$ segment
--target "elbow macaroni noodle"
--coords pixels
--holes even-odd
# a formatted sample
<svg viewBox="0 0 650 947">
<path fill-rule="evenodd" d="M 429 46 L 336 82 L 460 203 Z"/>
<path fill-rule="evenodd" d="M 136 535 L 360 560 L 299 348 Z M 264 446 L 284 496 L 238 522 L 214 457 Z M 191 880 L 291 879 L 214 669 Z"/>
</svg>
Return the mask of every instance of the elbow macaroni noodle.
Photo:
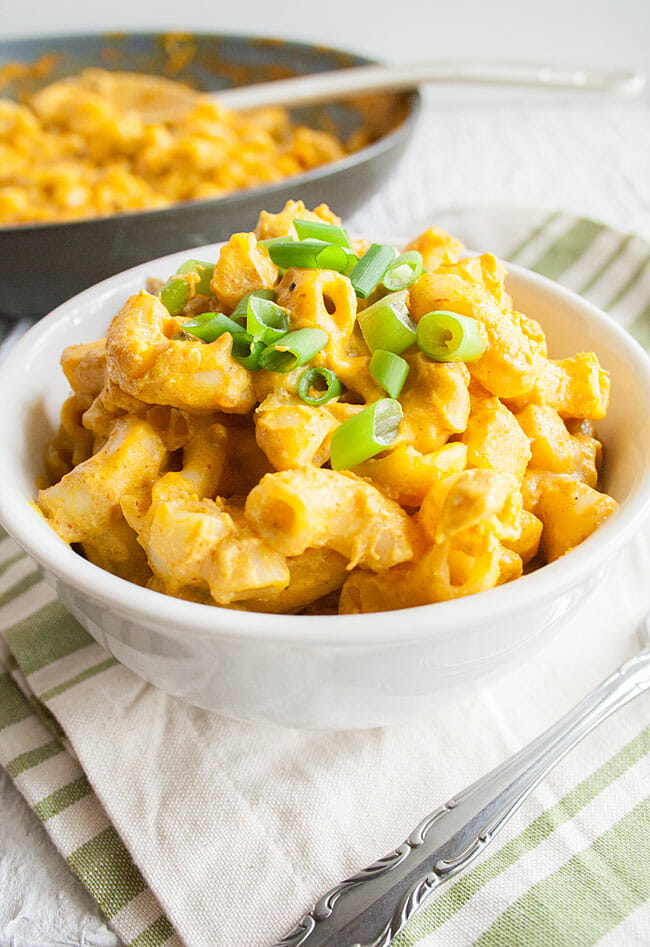
<svg viewBox="0 0 650 947">
<path fill-rule="evenodd" d="M 295 234 L 294 218 L 339 222 L 325 205 L 308 212 L 301 202 L 289 202 L 280 214 L 261 213 L 256 233 L 235 234 L 219 253 L 207 295 L 192 295 L 178 315 L 172 316 L 156 295 L 142 291 L 127 300 L 101 341 L 67 347 L 61 364 L 73 391 L 62 407 L 60 428 L 47 446 L 46 461 L 52 485 L 39 492 L 39 508 L 59 535 L 98 566 L 160 592 L 202 603 L 267 612 L 347 613 L 377 611 L 434 603 L 486 590 L 562 556 L 588 536 L 616 507 L 615 500 L 596 489 L 602 450 L 592 425 L 606 413 L 610 380 L 592 352 L 550 360 L 540 325 L 515 310 L 504 286 L 505 270 L 491 254 L 462 259 L 462 245 L 434 227 L 408 245 L 422 253 L 426 271 L 409 287 L 408 308 L 413 321 L 438 308 L 478 319 L 488 340 L 484 353 L 473 362 L 434 362 L 414 346 L 403 354 L 411 369 L 400 398 L 403 417 L 394 445 L 350 471 L 329 469 L 330 439 L 340 425 L 385 394 L 369 372 L 370 354 L 356 321 L 357 312 L 382 293 L 358 301 L 349 278 L 337 272 L 292 267 L 282 275 L 259 240 Z M 320 328 L 329 339 L 310 363 L 337 373 L 343 393 L 322 405 L 307 405 L 296 392 L 303 367 L 288 372 L 250 371 L 231 355 L 232 337 L 227 331 L 209 344 L 182 330 L 185 323 L 203 311 L 230 314 L 246 293 L 271 287 L 288 314 L 291 329 Z M 360 241 L 354 249 L 363 255 L 368 245 Z"/>
<path fill-rule="evenodd" d="M 25 105 L 0 98 L 0 225 L 62 221 L 164 207 L 179 201 L 214 198 L 242 189 L 262 186 L 339 159 L 350 150 L 332 134 L 292 123 L 286 109 L 265 107 L 242 115 L 222 107 L 178 83 L 156 76 L 88 69 L 73 78 L 56 82 L 36 93 Z M 366 144 L 363 132 L 357 133 L 354 149 Z M 152 110 L 160 100 L 168 106 L 160 115 Z"/>
</svg>

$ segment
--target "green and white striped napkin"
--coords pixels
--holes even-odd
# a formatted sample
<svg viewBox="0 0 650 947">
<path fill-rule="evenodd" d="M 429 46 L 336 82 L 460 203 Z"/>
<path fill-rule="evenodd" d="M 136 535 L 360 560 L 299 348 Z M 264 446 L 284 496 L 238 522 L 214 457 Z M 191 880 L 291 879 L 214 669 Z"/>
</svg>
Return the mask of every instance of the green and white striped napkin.
<svg viewBox="0 0 650 947">
<path fill-rule="evenodd" d="M 635 631 L 649 603 L 650 525 L 642 525 L 637 539 L 612 563 L 610 573 L 574 619 L 526 665 L 424 719 L 388 728 L 345 733 L 272 730 L 226 720 L 164 695 L 118 664 L 63 610 L 32 564 L 4 533 L 0 541 L 0 760 L 50 836 L 125 943 L 142 947 L 185 943 L 189 947 L 270 947 L 330 886 L 394 848 L 424 815 L 536 735 L 637 648 Z M 395 947 L 435 947 L 624 944 L 650 944 L 650 701 L 646 695 L 625 707 L 576 748 L 532 795 L 480 861 L 431 900 L 395 940 Z M 487 248 L 557 279 L 609 311 L 646 344 L 650 343 L 650 244 L 569 214 L 473 210 L 442 214 L 438 221 L 478 250 Z"/>
</svg>

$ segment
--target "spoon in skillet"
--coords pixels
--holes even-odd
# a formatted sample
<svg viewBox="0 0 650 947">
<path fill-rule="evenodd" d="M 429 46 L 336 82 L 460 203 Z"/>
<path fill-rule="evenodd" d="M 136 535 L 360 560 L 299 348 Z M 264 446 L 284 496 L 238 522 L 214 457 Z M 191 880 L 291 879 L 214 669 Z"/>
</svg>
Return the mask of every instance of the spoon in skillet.
<svg viewBox="0 0 650 947">
<path fill-rule="evenodd" d="M 223 105 L 233 109 L 245 109 L 269 105 L 293 106 L 314 104 L 346 98 L 369 92 L 383 92 L 413 89 L 424 83 L 435 83 L 541 87 L 602 92 L 626 96 L 636 95 L 643 89 L 645 80 L 642 74 L 626 70 L 598 70 L 530 63 L 450 60 L 439 62 L 398 65 L 373 65 L 356 67 L 235 88 L 213 93 L 213 97 Z"/>
<path fill-rule="evenodd" d="M 645 86 L 645 77 L 640 73 L 628 70 L 601 70 L 530 63 L 451 60 L 432 63 L 397 65 L 369 65 L 329 71 L 204 93 L 200 93 L 186 85 L 157 76 L 128 72 L 112 72 L 90 68 L 72 80 L 64 79 L 50 85 L 34 96 L 31 103 L 37 108 L 40 98 L 56 96 L 58 89 L 71 80 L 78 85 L 81 78 L 88 88 L 113 101 L 120 110 L 134 110 L 144 121 L 159 122 L 179 120 L 202 97 L 235 111 L 271 106 L 293 107 L 351 98 L 362 94 L 414 89 L 423 83 L 433 83 L 536 87 L 607 93 L 627 97 L 639 94 Z"/>
</svg>

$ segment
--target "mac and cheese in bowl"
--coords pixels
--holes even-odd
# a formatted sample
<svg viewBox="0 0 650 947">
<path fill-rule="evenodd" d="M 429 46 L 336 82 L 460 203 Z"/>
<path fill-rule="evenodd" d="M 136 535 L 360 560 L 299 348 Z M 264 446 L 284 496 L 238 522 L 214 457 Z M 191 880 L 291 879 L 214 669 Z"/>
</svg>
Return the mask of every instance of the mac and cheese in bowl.
<svg viewBox="0 0 650 947">
<path fill-rule="evenodd" d="M 52 484 L 39 492 L 38 507 L 58 534 L 96 565 L 159 592 L 203 603 L 253 611 L 318 614 L 372 612 L 440 602 L 486 590 L 558 558 L 586 539 L 617 506 L 614 500 L 597 489 L 602 450 L 592 425 L 606 414 L 610 379 L 591 352 L 550 360 L 540 324 L 515 309 L 504 287 L 505 269 L 491 254 L 466 257 L 458 240 L 433 227 L 398 252 L 394 247 L 350 240 L 339 219 L 323 205 L 310 212 L 299 202 L 289 202 L 280 214 L 261 213 L 255 233 L 233 234 L 215 261 L 189 260 L 163 284 L 153 283 L 124 302 L 101 341 L 65 348 L 61 364 L 72 389 L 45 457 Z"/>
</svg>

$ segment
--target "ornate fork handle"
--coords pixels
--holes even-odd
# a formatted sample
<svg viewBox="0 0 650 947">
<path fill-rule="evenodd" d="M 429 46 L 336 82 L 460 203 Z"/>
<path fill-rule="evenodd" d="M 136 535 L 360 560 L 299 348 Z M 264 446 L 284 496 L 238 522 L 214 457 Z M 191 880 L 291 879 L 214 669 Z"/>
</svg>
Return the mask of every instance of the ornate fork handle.
<svg viewBox="0 0 650 947">
<path fill-rule="evenodd" d="M 275 947 L 387 947 L 413 914 L 442 883 L 467 867 L 492 840 L 530 793 L 571 748 L 607 717 L 650 686 L 650 649 L 646 647 L 591 692 L 559 721 L 521 750 L 425 818 L 398 848 L 372 865 L 337 885 L 323 897 Z"/>
</svg>

